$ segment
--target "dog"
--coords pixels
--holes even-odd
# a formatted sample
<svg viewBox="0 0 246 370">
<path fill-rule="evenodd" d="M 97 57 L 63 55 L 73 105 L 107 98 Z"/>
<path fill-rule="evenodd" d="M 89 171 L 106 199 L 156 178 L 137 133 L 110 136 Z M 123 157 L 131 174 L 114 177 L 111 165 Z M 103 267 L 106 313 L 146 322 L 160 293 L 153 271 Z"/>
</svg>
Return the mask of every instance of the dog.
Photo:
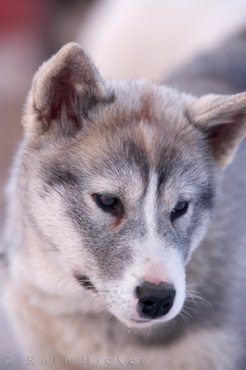
<svg viewBox="0 0 246 370">
<path fill-rule="evenodd" d="M 4 239 L 8 264 L 4 293 L 4 303 L 23 351 L 23 360 L 27 366 L 76 369 L 83 368 L 125 368 L 162 370 L 244 370 L 246 366 L 245 349 L 246 343 L 245 306 L 246 234 L 245 230 L 246 208 L 245 188 L 246 130 L 246 34 L 242 32 L 217 49 L 200 57 L 168 79 L 166 84 L 153 84 L 140 81 L 104 81 L 89 56 L 76 44 L 70 42 L 43 64 L 35 75 L 26 103 L 23 119 L 24 135 L 16 155 L 8 188 L 8 208 Z"/>
</svg>

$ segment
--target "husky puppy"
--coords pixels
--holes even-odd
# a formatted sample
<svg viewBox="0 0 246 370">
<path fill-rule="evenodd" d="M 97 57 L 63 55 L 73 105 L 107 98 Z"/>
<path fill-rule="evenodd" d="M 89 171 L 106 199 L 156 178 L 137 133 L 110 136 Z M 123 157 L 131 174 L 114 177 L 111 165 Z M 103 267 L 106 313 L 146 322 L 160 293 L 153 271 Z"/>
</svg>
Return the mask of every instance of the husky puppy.
<svg viewBox="0 0 246 370">
<path fill-rule="evenodd" d="M 118 368 L 184 370 L 245 370 L 246 322 L 245 316 L 246 298 L 245 279 L 246 263 L 246 166 L 246 145 L 244 141 L 246 129 L 246 39 L 243 33 L 213 53 L 201 57 L 169 80 L 170 87 L 134 81 L 104 81 L 90 59 L 77 44 L 70 43 L 40 67 L 34 78 L 26 104 L 23 120 L 24 136 L 16 156 L 8 189 L 8 216 L 5 233 L 6 252 L 9 264 L 5 287 L 4 302 L 23 349 L 25 364 L 36 367 L 77 369 L 82 368 Z M 242 143 L 233 163 L 229 166 L 240 143 Z"/>
</svg>

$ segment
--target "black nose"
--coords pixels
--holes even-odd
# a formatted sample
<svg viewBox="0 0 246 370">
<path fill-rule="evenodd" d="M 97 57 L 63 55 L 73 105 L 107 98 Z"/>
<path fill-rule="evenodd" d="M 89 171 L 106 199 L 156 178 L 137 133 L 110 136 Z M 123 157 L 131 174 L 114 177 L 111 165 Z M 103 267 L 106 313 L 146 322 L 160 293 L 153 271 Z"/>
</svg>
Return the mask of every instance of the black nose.
<svg viewBox="0 0 246 370">
<path fill-rule="evenodd" d="M 144 283 L 136 288 L 136 295 L 139 300 L 138 303 L 138 312 L 142 317 L 154 319 L 163 316 L 168 313 L 172 306 L 174 301 L 175 295 L 175 290 L 173 285 L 162 282 L 159 285 L 148 282 L 144 282 Z"/>
</svg>

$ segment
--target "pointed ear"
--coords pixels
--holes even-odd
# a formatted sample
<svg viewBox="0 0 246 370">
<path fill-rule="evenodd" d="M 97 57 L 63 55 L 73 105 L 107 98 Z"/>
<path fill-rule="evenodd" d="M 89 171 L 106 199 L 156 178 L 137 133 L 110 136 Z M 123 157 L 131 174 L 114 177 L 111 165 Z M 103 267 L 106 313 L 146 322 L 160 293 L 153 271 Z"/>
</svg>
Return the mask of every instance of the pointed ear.
<svg viewBox="0 0 246 370">
<path fill-rule="evenodd" d="M 214 157 L 218 164 L 223 168 L 227 166 L 231 162 L 236 151 L 240 144 L 246 136 L 246 92 L 233 95 L 206 95 L 195 100 L 191 105 L 188 111 L 189 118 L 193 124 L 201 129 L 206 135 Z"/>
<path fill-rule="evenodd" d="M 113 96 L 112 91 L 108 91 L 103 81 L 96 68 L 84 51 L 76 43 L 68 43 L 50 59 L 42 65 L 34 77 L 32 87 L 28 97 L 26 113 L 24 124 L 27 133 L 36 134 L 43 134 L 44 132 L 51 131 L 58 135 L 74 135 L 82 126 L 90 110 L 98 104 L 110 102 L 113 100 Z"/>
</svg>

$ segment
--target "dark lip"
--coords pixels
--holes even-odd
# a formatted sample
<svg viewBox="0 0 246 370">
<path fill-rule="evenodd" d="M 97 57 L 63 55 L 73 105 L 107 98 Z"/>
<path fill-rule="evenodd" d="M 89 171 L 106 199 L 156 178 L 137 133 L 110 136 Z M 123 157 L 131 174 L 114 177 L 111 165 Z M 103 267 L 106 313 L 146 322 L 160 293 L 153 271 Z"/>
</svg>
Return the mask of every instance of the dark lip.
<svg viewBox="0 0 246 370">
<path fill-rule="evenodd" d="M 147 323 L 153 321 L 150 319 L 143 319 L 139 318 L 139 319 L 130 318 L 130 321 L 138 323 Z"/>
</svg>

